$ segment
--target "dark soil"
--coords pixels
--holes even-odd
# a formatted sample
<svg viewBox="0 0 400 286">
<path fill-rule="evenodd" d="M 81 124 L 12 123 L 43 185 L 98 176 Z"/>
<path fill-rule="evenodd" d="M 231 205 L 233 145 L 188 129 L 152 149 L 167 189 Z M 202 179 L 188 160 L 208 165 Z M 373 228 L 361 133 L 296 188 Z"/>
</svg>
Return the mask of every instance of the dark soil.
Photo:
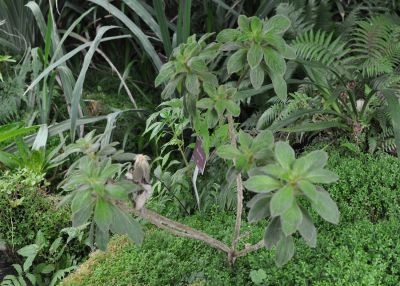
<svg viewBox="0 0 400 286">
<path fill-rule="evenodd" d="M 14 269 L 13 269 L 11 260 L 8 254 L 7 255 L 7 251 L 3 250 L 0 249 L 0 283 L 6 275 L 13 274 L 15 274 Z"/>
</svg>

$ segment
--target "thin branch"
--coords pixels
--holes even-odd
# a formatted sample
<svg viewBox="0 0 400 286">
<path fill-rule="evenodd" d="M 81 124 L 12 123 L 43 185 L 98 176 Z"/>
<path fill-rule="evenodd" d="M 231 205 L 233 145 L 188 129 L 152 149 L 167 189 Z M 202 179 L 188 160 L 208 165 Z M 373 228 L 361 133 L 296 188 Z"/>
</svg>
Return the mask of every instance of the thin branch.
<svg viewBox="0 0 400 286">
<path fill-rule="evenodd" d="M 180 223 L 172 220 L 146 208 L 142 208 L 141 210 L 132 210 L 136 215 L 141 217 L 147 220 L 153 224 L 161 228 L 169 231 L 174 234 L 178 236 L 192 238 L 203 242 L 219 250 L 228 254 L 232 251 L 227 245 L 220 241 L 214 238 L 207 234 Z"/>
<path fill-rule="evenodd" d="M 234 257 L 239 257 L 247 255 L 248 253 L 256 251 L 264 247 L 264 240 L 262 240 L 257 243 L 253 245 L 251 245 L 246 247 L 242 250 L 234 253 Z"/>
<path fill-rule="evenodd" d="M 239 172 L 236 177 L 237 193 L 237 205 L 236 218 L 234 234 L 232 242 L 231 250 L 233 254 L 230 258 L 230 262 L 233 263 L 234 260 L 234 254 L 236 250 L 240 235 L 241 221 L 242 214 L 243 210 L 243 186 L 241 172 Z M 228 114 L 227 119 L 228 119 L 228 123 L 229 133 L 231 144 L 233 147 L 237 147 L 236 136 L 236 134 L 234 126 L 234 122 L 233 118 L 231 114 Z"/>
</svg>

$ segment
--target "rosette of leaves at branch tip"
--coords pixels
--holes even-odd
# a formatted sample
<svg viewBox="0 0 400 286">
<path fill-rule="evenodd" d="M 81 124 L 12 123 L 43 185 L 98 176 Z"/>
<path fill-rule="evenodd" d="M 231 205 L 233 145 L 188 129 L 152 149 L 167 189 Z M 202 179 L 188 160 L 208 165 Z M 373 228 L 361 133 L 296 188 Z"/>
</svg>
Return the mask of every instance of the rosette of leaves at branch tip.
<svg viewBox="0 0 400 286">
<path fill-rule="evenodd" d="M 292 235 L 298 231 L 308 245 L 312 247 L 316 247 L 316 229 L 306 208 L 300 205 L 300 197 L 305 197 L 310 203 L 312 208 L 326 221 L 335 224 L 339 223 L 339 211 L 336 204 L 331 198 L 328 192 L 317 184 L 328 184 L 336 182 L 339 178 L 336 174 L 324 168 L 327 162 L 328 156 L 326 152 L 318 150 L 296 159 L 294 150 L 285 142 L 276 142 L 274 151 L 276 163 L 257 168 L 250 171 L 251 176 L 244 184 L 245 188 L 258 194 L 248 203 L 249 211 L 248 219 L 252 222 L 267 218 L 271 218 L 264 236 L 265 246 L 269 249 L 276 246 L 276 262 L 279 266 L 284 264 L 290 260 L 294 253 L 294 244 Z"/>
<path fill-rule="evenodd" d="M 284 75 L 286 71 L 286 64 L 285 59 L 294 59 L 296 56 L 294 49 L 289 46 L 283 38 L 283 34 L 288 30 L 291 24 L 289 19 L 282 15 L 277 15 L 267 20 L 262 20 L 256 17 L 248 17 L 241 15 L 238 19 L 238 29 L 226 29 L 220 32 L 217 36 L 217 41 L 222 43 L 221 50 L 235 51 L 229 57 L 227 61 L 227 70 L 229 75 L 235 73 L 241 76 L 245 76 L 249 72 L 250 81 L 254 89 L 259 89 L 265 80 L 265 70 L 270 77 L 275 91 L 279 98 L 285 99 L 287 95 L 287 87 L 284 79 Z"/>
<path fill-rule="evenodd" d="M 273 134 L 269 131 L 264 131 L 260 132 L 257 136 L 253 138 L 250 134 L 243 132 L 245 131 L 240 130 L 238 136 L 238 140 L 239 144 L 237 148 L 231 145 L 223 145 L 217 148 L 217 153 L 221 158 L 235 161 L 235 167 L 239 170 L 247 171 L 270 160 L 273 156 L 272 150 L 274 143 L 274 139 Z"/>
<path fill-rule="evenodd" d="M 196 103 L 196 107 L 203 110 L 206 110 L 205 116 L 206 116 L 208 124 L 208 128 L 212 128 L 216 126 L 219 120 L 220 119 L 224 119 L 227 113 L 231 114 L 236 117 L 240 115 L 240 104 L 235 101 L 235 96 L 237 89 L 228 85 L 223 85 L 217 86 L 209 84 L 204 84 L 203 87 L 204 90 L 208 96 L 201 99 Z"/>
<path fill-rule="evenodd" d="M 161 94 L 163 98 L 170 98 L 177 89 L 179 94 L 184 96 L 184 106 L 186 114 L 195 115 L 195 110 L 197 97 L 200 93 L 202 83 L 208 83 L 214 85 L 218 85 L 218 79 L 209 69 L 207 65 L 212 60 L 218 55 L 219 44 L 214 42 L 207 44 L 207 39 L 213 34 L 206 34 L 197 41 L 195 34 L 188 38 L 187 42 L 176 47 L 173 52 L 169 61 L 163 65 L 158 75 L 155 80 L 155 87 L 167 82 Z"/>
<path fill-rule="evenodd" d="M 91 133 L 81 140 L 67 147 L 67 154 L 78 153 L 84 153 L 84 156 L 71 165 L 61 186 L 65 191 L 69 193 L 60 204 L 70 203 L 71 205 L 73 227 L 78 227 L 87 223 L 91 224 L 89 238 L 90 243 L 103 250 L 106 248 L 109 238 L 110 232 L 129 235 L 127 236 L 139 245 L 143 239 L 143 233 L 140 225 L 124 208 L 124 203 L 129 203 L 133 197 L 141 191 L 141 187 L 130 180 L 123 179 L 123 176 L 130 167 L 131 163 L 116 163 L 112 162 L 112 158 L 116 159 L 115 155 L 119 154 L 116 149 L 108 144 L 101 144 L 102 142 L 94 139 L 99 138 Z M 133 154 L 123 154 L 123 157 L 128 158 Z"/>
</svg>

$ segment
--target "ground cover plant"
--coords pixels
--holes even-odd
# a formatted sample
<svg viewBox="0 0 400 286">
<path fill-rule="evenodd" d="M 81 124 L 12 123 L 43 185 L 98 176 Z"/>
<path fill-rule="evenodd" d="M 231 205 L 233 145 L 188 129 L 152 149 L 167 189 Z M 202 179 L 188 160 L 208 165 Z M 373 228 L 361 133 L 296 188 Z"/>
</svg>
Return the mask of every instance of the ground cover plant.
<svg viewBox="0 0 400 286">
<path fill-rule="evenodd" d="M 399 7 L 397 1 L 313 1 L 193 0 L 51 1 L 7 0 L 0 3 L 0 285 L 15 285 L 218 285 L 397 285 L 399 198 L 397 173 L 400 141 L 399 64 Z M 166 271 L 171 265 L 175 272 Z"/>
</svg>

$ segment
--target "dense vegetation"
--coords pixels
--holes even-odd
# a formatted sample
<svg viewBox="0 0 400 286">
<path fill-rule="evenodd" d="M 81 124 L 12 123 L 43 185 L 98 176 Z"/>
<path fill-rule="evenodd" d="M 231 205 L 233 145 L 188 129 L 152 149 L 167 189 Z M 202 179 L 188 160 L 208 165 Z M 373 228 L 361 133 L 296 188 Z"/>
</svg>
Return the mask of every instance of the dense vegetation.
<svg viewBox="0 0 400 286">
<path fill-rule="evenodd" d="M 0 256 L 0 285 L 357 285 L 399 285 L 400 243 L 398 236 L 400 229 L 400 104 L 399 99 L 400 21 L 398 1 L 332 0 L 311 1 L 131 0 L 47 1 L 8 0 L 0 2 Z"/>
</svg>

